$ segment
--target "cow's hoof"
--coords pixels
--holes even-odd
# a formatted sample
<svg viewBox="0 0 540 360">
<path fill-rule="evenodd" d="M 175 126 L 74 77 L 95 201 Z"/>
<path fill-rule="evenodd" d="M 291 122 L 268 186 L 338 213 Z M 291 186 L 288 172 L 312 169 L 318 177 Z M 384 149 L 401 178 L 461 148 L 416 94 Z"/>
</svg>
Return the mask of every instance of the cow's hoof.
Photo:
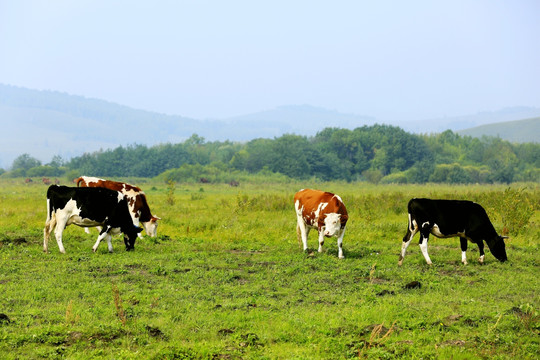
<svg viewBox="0 0 540 360">
<path fill-rule="evenodd" d="M 338 256 L 339 259 L 343 259 L 346 257 L 342 256 Z"/>
</svg>

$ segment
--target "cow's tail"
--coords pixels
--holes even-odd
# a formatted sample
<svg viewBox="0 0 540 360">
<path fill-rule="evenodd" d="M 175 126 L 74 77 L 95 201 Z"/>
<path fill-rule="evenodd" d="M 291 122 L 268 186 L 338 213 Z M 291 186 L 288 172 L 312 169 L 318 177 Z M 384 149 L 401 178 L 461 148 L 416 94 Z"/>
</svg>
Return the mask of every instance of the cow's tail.
<svg viewBox="0 0 540 360">
<path fill-rule="evenodd" d="M 418 226 L 415 219 L 411 213 L 408 213 L 408 217 L 407 230 L 406 234 L 403 239 L 403 242 L 407 242 L 411 240 L 414 235 L 418 230 Z"/>
<path fill-rule="evenodd" d="M 302 239 L 300 226 L 297 224 L 296 230 L 297 234 L 297 238 L 298 242 L 300 248 L 302 248 Z"/>
</svg>

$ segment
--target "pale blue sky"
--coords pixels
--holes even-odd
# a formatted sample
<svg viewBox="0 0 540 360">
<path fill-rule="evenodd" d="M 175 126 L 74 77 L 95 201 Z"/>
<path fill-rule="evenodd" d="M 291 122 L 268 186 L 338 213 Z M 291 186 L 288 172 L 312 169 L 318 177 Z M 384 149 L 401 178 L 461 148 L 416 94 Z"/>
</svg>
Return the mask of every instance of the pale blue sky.
<svg viewBox="0 0 540 360">
<path fill-rule="evenodd" d="M 107 100 L 136 108 L 197 118 L 221 118 L 250 113 L 290 104 L 305 104 L 382 119 L 411 120 L 470 114 L 518 105 L 540 107 L 540 0 L 365 1 L 274 0 L 270 1 L 210 1 L 40 0 L 0 0 L 0 83 L 36 89 L 52 90 Z"/>
</svg>

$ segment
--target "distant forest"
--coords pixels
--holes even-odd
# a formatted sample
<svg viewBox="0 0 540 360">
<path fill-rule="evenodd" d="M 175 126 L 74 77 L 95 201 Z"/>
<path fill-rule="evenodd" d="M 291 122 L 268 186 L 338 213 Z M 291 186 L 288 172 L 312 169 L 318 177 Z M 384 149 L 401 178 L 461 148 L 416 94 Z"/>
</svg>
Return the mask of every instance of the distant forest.
<svg viewBox="0 0 540 360">
<path fill-rule="evenodd" d="M 0 170 L 1 177 L 63 177 L 72 178 L 82 175 L 116 178 L 135 177 L 160 178 L 165 181 L 188 182 L 226 182 L 251 178 L 257 175 L 262 179 L 309 179 L 353 181 L 367 181 L 375 183 L 508 183 L 522 181 L 540 182 L 540 144 L 534 143 L 515 144 L 493 137 L 474 138 L 457 134 L 449 130 L 439 134 L 423 135 L 411 134 L 398 127 L 383 125 L 372 125 L 353 129 L 327 128 L 311 137 L 288 134 L 272 139 L 259 138 L 245 143 L 225 141 L 208 142 L 203 138 L 195 134 L 182 143 L 160 145 L 149 147 L 137 144 L 86 154 L 65 161 L 57 155 L 46 165 L 26 154 L 20 156 L 14 161 L 10 171 Z"/>
</svg>

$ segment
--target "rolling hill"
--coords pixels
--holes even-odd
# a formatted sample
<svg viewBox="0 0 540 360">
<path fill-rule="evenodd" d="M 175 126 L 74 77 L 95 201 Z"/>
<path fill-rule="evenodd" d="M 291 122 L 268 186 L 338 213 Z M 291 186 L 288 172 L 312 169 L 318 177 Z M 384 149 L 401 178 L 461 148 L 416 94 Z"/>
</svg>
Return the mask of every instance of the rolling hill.
<svg viewBox="0 0 540 360">
<path fill-rule="evenodd" d="M 540 143 L 540 117 L 535 118 L 483 125 L 463 130 L 457 131 L 458 134 L 476 137 L 488 136 L 499 137 L 504 140 L 517 143 L 532 142 Z"/>
</svg>

